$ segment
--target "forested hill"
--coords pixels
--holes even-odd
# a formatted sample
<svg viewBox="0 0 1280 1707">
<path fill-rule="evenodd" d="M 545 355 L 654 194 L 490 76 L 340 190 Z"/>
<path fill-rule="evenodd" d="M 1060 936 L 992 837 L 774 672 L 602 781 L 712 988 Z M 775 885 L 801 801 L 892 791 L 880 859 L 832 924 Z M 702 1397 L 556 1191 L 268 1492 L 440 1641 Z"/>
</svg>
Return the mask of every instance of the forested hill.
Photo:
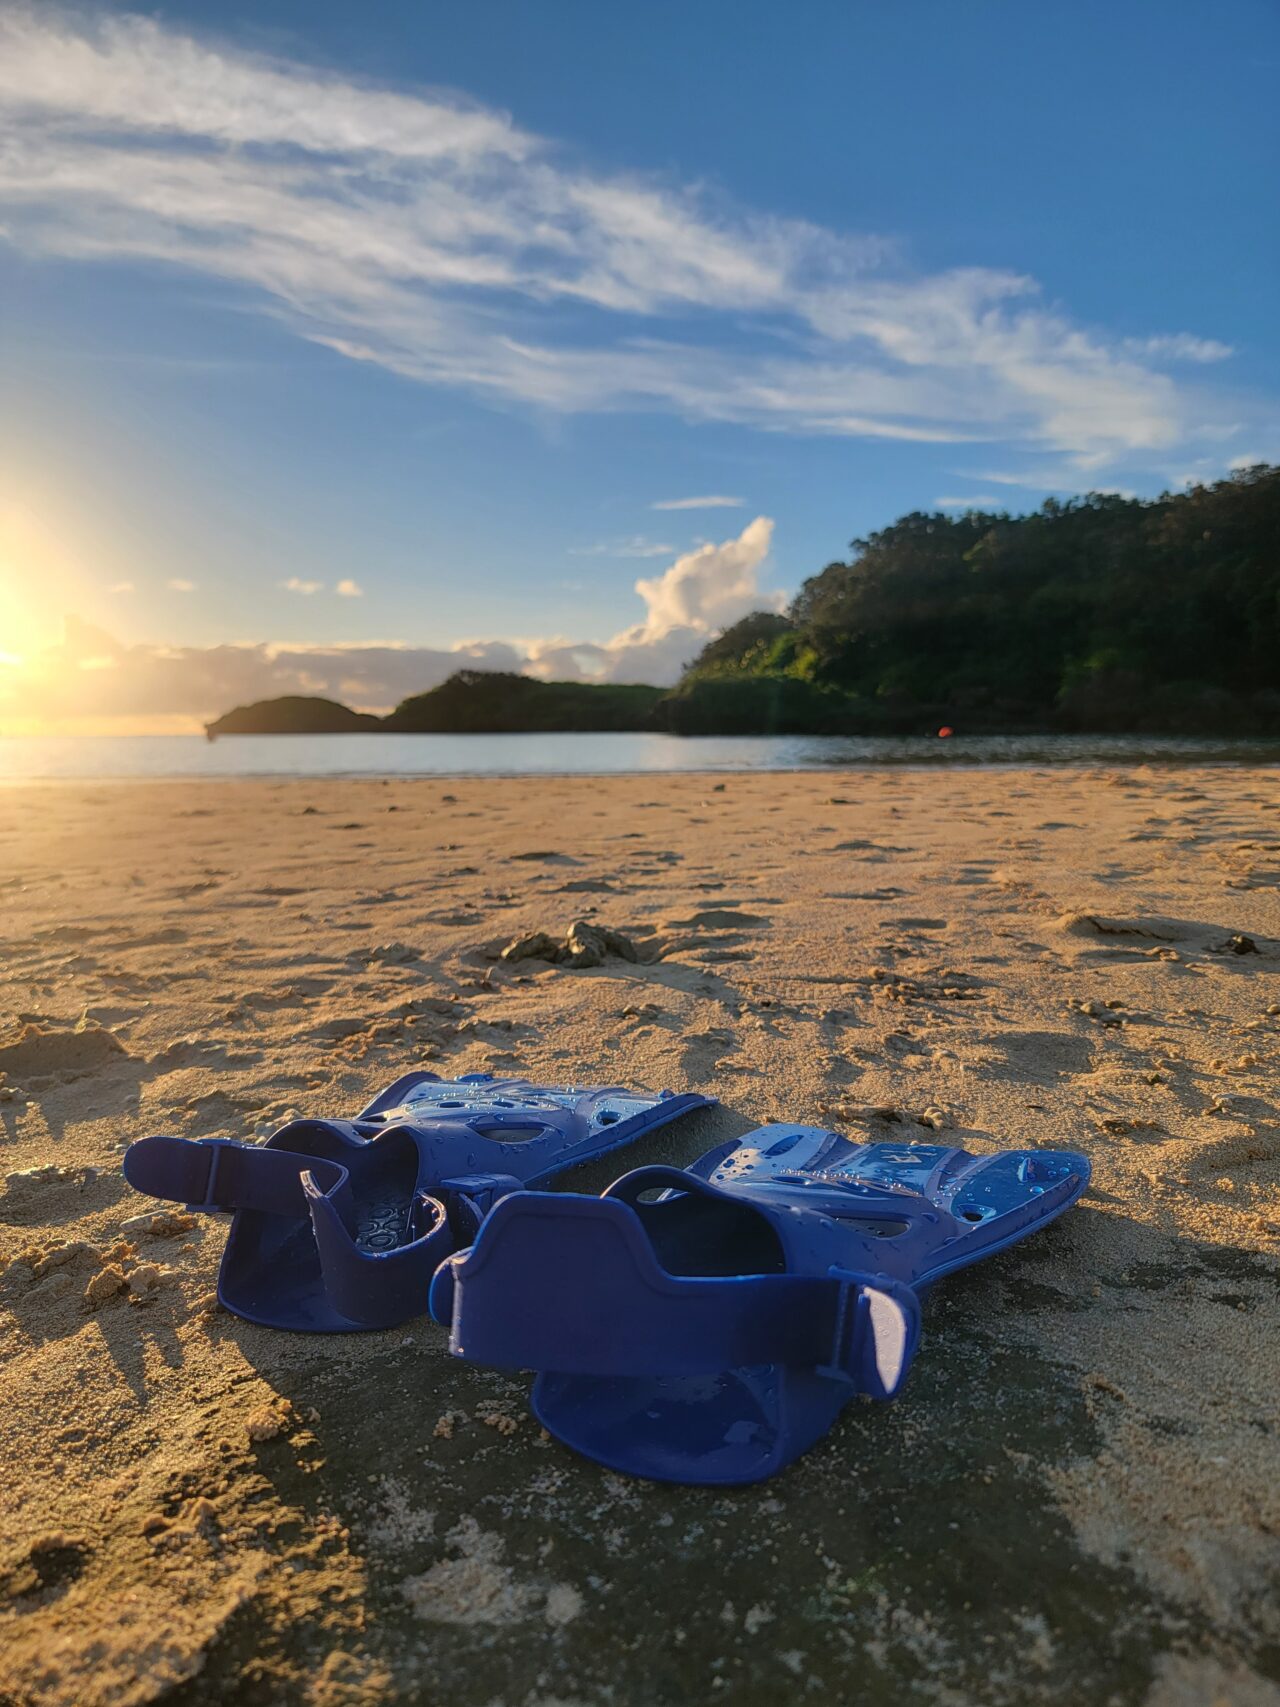
<svg viewBox="0 0 1280 1707">
<path fill-rule="evenodd" d="M 543 683 L 523 676 L 466 670 L 379 720 L 324 701 L 280 700 L 241 709 L 209 726 L 211 735 L 302 730 L 474 731 L 665 730 L 677 733 L 928 733 L 945 723 L 964 733 L 1046 731 L 1280 734 L 1280 469 L 1258 465 L 1214 485 L 1146 501 L 1101 494 L 1046 504 L 1031 515 L 914 513 L 853 544 L 851 554 L 805 582 L 787 614 L 755 612 L 706 645 L 674 691 L 628 684 Z"/>
<path fill-rule="evenodd" d="M 1214 732 L 1280 731 L 1280 470 L 1259 464 L 1216 484 L 1149 501 L 1104 494 L 1047 503 L 1032 515 L 913 513 L 853 544 L 851 554 L 805 582 L 786 616 L 756 612 L 707 645 L 690 667 L 667 714 L 668 725 L 689 730 L 716 727 L 860 728 L 911 727 L 934 716 L 968 729 L 1176 730 Z"/>
</svg>

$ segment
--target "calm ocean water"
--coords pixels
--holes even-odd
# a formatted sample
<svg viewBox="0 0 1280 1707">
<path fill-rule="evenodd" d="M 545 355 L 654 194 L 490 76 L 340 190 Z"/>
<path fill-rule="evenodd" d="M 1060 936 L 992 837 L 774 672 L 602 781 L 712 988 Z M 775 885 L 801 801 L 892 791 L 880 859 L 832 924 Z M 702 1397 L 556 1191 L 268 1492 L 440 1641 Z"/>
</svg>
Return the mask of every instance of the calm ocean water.
<svg viewBox="0 0 1280 1707">
<path fill-rule="evenodd" d="M 594 774 L 821 769 L 902 764 L 981 766 L 1008 764 L 1100 766 L 1229 763 L 1280 764 L 1280 741 L 1136 736 L 813 737 L 683 737 L 637 734 L 397 735 L 374 734 L 225 737 L 212 744 L 198 736 L 0 738 L 0 781 L 347 776 Z"/>
</svg>

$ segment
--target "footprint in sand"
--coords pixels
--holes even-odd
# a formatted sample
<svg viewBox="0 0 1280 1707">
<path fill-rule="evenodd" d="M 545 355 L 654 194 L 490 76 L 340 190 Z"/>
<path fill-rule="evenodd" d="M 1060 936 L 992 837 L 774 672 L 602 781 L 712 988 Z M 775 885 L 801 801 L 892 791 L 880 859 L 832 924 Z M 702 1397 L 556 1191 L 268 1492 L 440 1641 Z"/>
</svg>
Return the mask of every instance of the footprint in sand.
<svg viewBox="0 0 1280 1707">
<path fill-rule="evenodd" d="M 868 863 L 880 862 L 892 856 L 904 854 L 912 851 L 904 847 L 877 843 L 863 838 L 838 842 L 833 848 L 818 851 L 829 852 L 864 852 L 869 856 Z"/>
<path fill-rule="evenodd" d="M 92 1554 L 92 1549 L 88 1541 L 59 1530 L 36 1538 L 17 1561 L 0 1574 L 0 1592 L 17 1612 L 32 1611 L 65 1594 L 83 1573 Z"/>
<path fill-rule="evenodd" d="M 34 1021 L 25 1024 L 0 1042 L 0 1078 L 11 1076 L 19 1081 L 45 1078 L 74 1079 L 99 1071 L 115 1058 L 127 1057 L 128 1051 L 113 1033 L 96 1024 L 81 1022 Z"/>
<path fill-rule="evenodd" d="M 982 1076 L 1002 1080 L 1057 1086 L 1061 1079 L 1075 1077 L 1088 1072 L 1092 1064 L 1094 1044 L 1089 1037 L 1067 1032 L 1026 1030 L 1021 1032 L 992 1035 L 977 1039 L 988 1052 L 981 1066 Z"/>
<path fill-rule="evenodd" d="M 1111 917 L 1093 913 L 1071 912 L 1059 916 L 1056 928 L 1063 934 L 1122 951 L 1140 945 L 1168 945 L 1225 958 L 1270 957 L 1276 945 L 1269 939 L 1240 932 L 1224 925 L 1216 925 L 1158 915 L 1124 918 Z"/>
<path fill-rule="evenodd" d="M 4 1177 L 5 1192 L 0 1198 L 0 1220 L 15 1219 L 8 1211 L 18 1210 L 17 1218 L 26 1219 L 37 1206 L 43 1211 L 51 1193 L 61 1193 L 69 1190 L 79 1193 L 99 1178 L 99 1170 L 90 1166 L 70 1166 L 54 1163 L 11 1172 Z"/>
<path fill-rule="evenodd" d="M 399 942 L 392 942 L 377 945 L 352 954 L 350 958 L 368 966 L 381 965 L 391 966 L 404 965 L 420 961 L 423 957 L 423 951 L 415 946 Z M 457 922 L 464 923 L 472 922 L 470 916 L 464 916 Z"/>
<path fill-rule="evenodd" d="M 256 1064 L 263 1059 L 263 1051 L 246 1050 L 236 1053 L 225 1045 L 211 1040 L 188 1038 L 175 1042 L 150 1059 L 148 1066 L 151 1076 L 159 1076 L 190 1068 L 232 1067 Z"/>
<path fill-rule="evenodd" d="M 730 907 L 700 909 L 686 919 L 674 919 L 667 922 L 666 928 L 683 930 L 758 929 L 770 928 L 773 922 L 765 916 L 736 910 Z"/>
<path fill-rule="evenodd" d="M 883 901 L 899 898 L 907 893 L 903 889 L 890 886 L 886 886 L 872 890 L 848 892 L 831 892 L 829 899 L 838 900 Z"/>
<path fill-rule="evenodd" d="M 684 1035 L 680 1069 L 691 1085 L 708 1081 L 725 1058 L 738 1048 L 738 1039 L 731 1031 L 724 1029 L 710 1029 L 704 1032 Z"/>
<path fill-rule="evenodd" d="M 188 932 L 176 926 L 171 926 L 157 929 L 141 935 L 118 940 L 113 946 L 123 950 L 129 950 L 157 946 L 171 946 L 183 944 L 190 940 Z"/>
</svg>

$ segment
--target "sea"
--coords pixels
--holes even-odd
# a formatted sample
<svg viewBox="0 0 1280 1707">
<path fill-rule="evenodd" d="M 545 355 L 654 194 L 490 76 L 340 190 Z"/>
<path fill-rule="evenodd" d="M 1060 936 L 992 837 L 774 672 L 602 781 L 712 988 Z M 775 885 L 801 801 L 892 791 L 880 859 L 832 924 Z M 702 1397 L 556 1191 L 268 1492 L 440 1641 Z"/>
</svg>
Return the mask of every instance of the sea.
<svg viewBox="0 0 1280 1707">
<path fill-rule="evenodd" d="M 1022 766 L 1128 767 L 1146 764 L 1174 766 L 1239 763 L 1280 767 L 1280 740 L 1129 735 L 873 736 L 791 736 L 683 737 L 658 734 L 371 734 L 229 736 L 210 742 L 201 736 L 0 737 L 0 782 L 267 778 L 574 775 L 822 770 L 897 765 L 965 767 Z"/>
</svg>

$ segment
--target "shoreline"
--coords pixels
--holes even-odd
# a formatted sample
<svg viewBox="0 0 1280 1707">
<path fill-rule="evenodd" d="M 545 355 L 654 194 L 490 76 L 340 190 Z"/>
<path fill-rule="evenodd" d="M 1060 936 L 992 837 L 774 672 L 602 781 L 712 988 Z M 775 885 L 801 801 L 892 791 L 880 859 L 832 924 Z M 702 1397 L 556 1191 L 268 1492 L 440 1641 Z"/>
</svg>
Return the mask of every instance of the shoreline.
<svg viewBox="0 0 1280 1707">
<path fill-rule="evenodd" d="M 105 736 L 91 742 L 74 736 L 0 737 L 0 786 L 61 782 L 81 785 L 112 781 L 330 780 L 334 781 L 429 780 L 607 779 L 752 774 L 825 776 L 886 772 L 1006 772 L 1021 769 L 1058 773 L 1151 769 L 1158 772 L 1246 766 L 1262 771 L 1280 768 L 1280 741 L 1130 736 L 1088 737 L 822 737 L 551 735 L 532 732 L 521 735 L 424 735 L 388 747 L 378 736 L 263 736 L 207 742 L 202 736 Z M 85 768 L 91 758 L 101 769 Z"/>
<path fill-rule="evenodd" d="M 739 769 L 616 771 L 476 771 L 386 772 L 260 772 L 217 775 L 170 773 L 143 776 L 114 774 L 41 777 L 0 777 L 0 790 L 92 787 L 217 786 L 358 783 L 390 783 L 405 784 L 481 780 L 486 783 L 547 782 L 611 782 L 678 777 L 721 780 L 762 775 L 760 767 Z M 898 769 L 911 774 L 998 775 L 1028 771 L 1041 775 L 1099 773 L 1098 761 L 1071 761 L 1033 766 L 1015 760 L 914 762 L 894 760 L 866 766 L 793 766 L 764 771 L 766 775 L 823 778 L 873 775 Z M 1172 775 L 1190 768 L 1183 762 L 1148 760 L 1134 768 Z M 1198 760 L 1194 768 L 1211 772 L 1238 770 L 1239 760 L 1228 758 L 1214 761 Z M 1253 768 L 1266 771 L 1280 771 L 1280 760 Z"/>
</svg>

